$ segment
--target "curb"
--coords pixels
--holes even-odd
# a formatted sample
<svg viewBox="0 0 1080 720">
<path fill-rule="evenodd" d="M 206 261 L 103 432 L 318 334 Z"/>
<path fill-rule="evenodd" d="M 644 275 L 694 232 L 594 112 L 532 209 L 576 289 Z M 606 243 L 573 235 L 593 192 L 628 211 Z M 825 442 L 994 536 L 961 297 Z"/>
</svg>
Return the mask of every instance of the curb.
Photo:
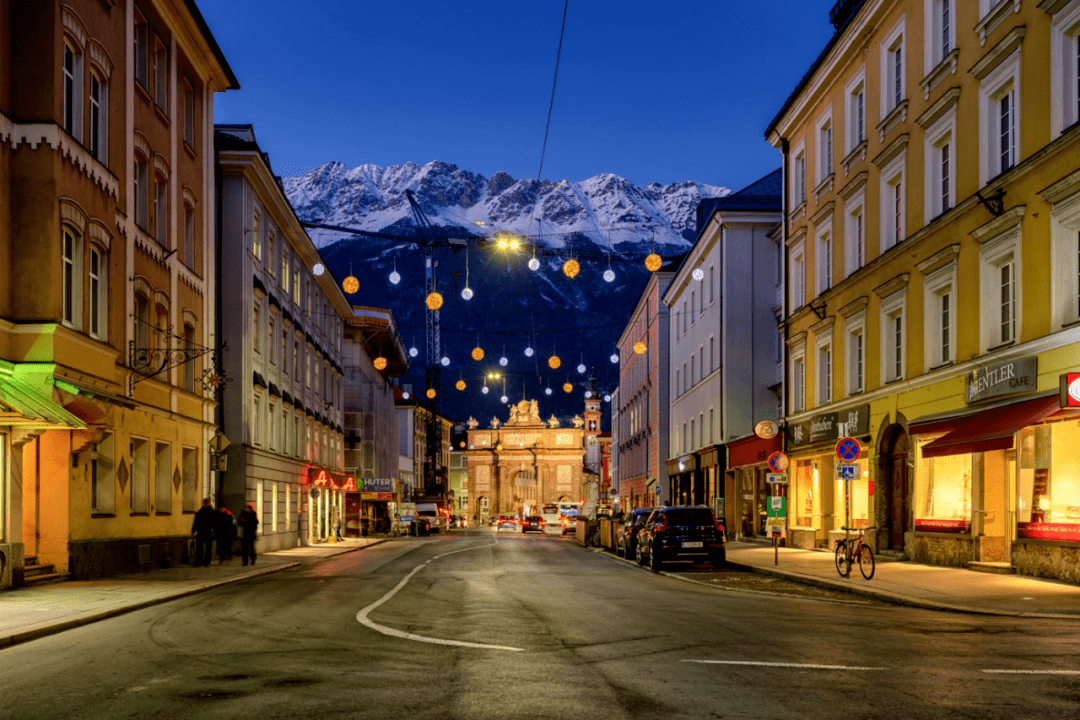
<svg viewBox="0 0 1080 720">
<path fill-rule="evenodd" d="M 170 594 L 78 618 L 57 622 L 47 626 L 19 632 L 0 638 L 0 648 L 4 648 L 118 616 L 156 605 L 199 593 L 218 587 L 253 578 L 267 575 L 300 566 L 301 562 L 292 562 L 280 566 L 264 569 L 247 574 L 209 583 Z"/>
</svg>

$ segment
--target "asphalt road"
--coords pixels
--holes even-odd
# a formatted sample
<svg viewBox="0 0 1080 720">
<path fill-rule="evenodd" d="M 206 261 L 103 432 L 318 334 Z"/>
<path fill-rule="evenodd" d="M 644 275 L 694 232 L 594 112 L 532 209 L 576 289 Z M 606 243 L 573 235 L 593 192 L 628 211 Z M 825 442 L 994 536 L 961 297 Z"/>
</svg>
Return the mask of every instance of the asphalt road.
<svg viewBox="0 0 1080 720">
<path fill-rule="evenodd" d="M 1080 716 L 1080 628 L 1076 623 L 955 615 L 888 606 L 846 604 L 700 587 L 619 562 L 557 537 L 480 529 L 441 538 L 400 540 L 207 592 L 0 651 L 0 718 L 720 718 L 1075 718 Z"/>
</svg>

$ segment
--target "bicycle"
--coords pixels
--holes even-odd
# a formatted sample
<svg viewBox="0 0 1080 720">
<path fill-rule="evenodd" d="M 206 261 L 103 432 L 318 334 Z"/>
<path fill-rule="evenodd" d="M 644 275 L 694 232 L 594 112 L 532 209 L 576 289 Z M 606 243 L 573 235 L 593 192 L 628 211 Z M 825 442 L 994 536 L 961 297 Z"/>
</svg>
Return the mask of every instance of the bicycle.
<svg viewBox="0 0 1080 720">
<path fill-rule="evenodd" d="M 866 531 L 876 529 L 875 527 L 857 528 L 841 527 L 845 532 L 858 531 L 858 536 L 851 538 L 846 537 L 837 541 L 835 552 L 835 562 L 838 573 L 843 577 L 849 577 L 852 565 L 857 562 L 863 577 L 867 580 L 872 579 L 875 569 L 875 562 L 873 553 L 869 546 L 863 543 L 863 536 Z"/>
</svg>

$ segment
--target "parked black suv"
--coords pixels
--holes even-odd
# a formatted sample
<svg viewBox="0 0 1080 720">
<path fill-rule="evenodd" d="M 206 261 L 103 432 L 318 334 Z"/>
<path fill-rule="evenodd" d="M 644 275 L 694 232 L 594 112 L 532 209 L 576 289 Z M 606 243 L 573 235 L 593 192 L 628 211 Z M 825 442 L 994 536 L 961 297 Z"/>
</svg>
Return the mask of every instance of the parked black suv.
<svg viewBox="0 0 1080 720">
<path fill-rule="evenodd" d="M 638 532 L 635 556 L 639 564 L 648 566 L 657 573 L 665 561 L 676 557 L 693 556 L 706 556 L 714 567 L 721 567 L 726 561 L 726 540 L 722 522 L 717 521 L 711 509 L 703 506 L 673 506 L 655 508 Z"/>
<path fill-rule="evenodd" d="M 652 508 L 639 508 L 632 510 L 628 518 L 617 527 L 615 543 L 616 555 L 628 558 L 634 557 L 638 533 L 643 523 L 652 512 Z"/>
</svg>

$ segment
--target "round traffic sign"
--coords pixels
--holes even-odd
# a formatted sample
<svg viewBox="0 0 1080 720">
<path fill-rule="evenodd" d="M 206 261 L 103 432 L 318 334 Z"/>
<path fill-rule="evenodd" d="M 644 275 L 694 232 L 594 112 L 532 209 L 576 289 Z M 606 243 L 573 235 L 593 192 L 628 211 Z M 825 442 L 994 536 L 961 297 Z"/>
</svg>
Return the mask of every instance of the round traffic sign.
<svg viewBox="0 0 1080 720">
<path fill-rule="evenodd" d="M 775 473 L 782 473 L 788 468 L 788 457 L 782 452 L 777 451 L 771 454 L 768 458 L 767 462 L 770 469 Z"/>
<path fill-rule="evenodd" d="M 861 453 L 861 447 L 859 442 L 855 438 L 845 437 L 838 441 L 836 448 L 836 455 L 841 461 L 848 462 L 852 462 L 858 459 Z"/>
</svg>

